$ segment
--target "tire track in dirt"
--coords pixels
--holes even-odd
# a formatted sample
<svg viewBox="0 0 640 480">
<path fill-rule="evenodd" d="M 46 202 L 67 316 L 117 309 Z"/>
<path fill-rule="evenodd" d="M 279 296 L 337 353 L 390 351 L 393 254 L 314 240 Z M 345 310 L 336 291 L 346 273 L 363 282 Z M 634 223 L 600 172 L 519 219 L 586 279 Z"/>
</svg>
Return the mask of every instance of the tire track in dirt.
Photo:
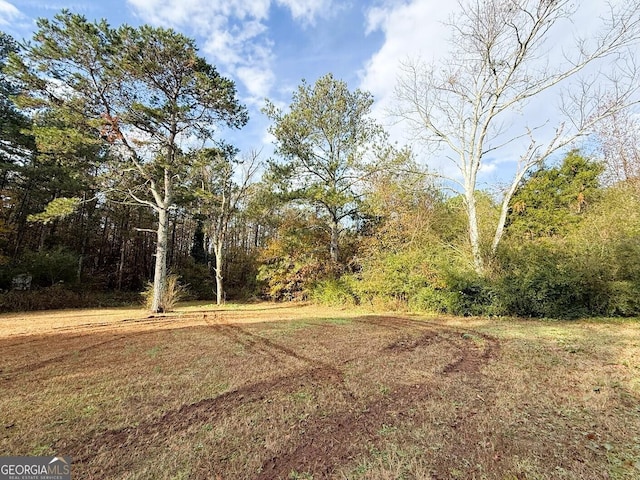
<svg viewBox="0 0 640 480">
<path fill-rule="evenodd" d="M 0 339 L 0 345 L 7 348 L 22 347 L 26 345 L 32 345 L 34 349 L 40 344 L 46 344 L 58 335 L 63 335 L 67 332 L 77 332 L 79 328 L 83 332 L 64 337 L 64 343 L 72 345 L 74 341 L 89 338 L 99 331 L 101 335 L 103 331 L 111 332 L 112 338 L 102 341 L 96 342 L 86 346 L 77 348 L 70 347 L 70 351 L 66 353 L 23 365 L 5 372 L 0 368 L 0 380 L 11 380 L 22 374 L 43 368 L 74 356 L 111 343 L 144 335 L 153 334 L 155 330 L 128 331 L 119 333 L 124 327 L 132 324 L 139 325 L 161 326 L 166 325 L 175 325 L 175 328 L 188 328 L 196 325 L 191 324 L 177 323 L 175 317 L 164 317 L 150 316 L 143 319 L 125 319 L 112 323 L 94 323 L 75 326 L 54 327 L 51 332 L 23 342 L 4 344 Z M 203 319 L 202 317 L 180 317 L 181 320 Z"/>
<path fill-rule="evenodd" d="M 74 465 L 80 466 L 84 463 L 88 463 L 102 452 L 123 449 L 135 451 L 147 444 L 150 438 L 159 440 L 167 438 L 168 434 L 186 430 L 193 426 L 214 420 L 240 404 L 264 401 L 272 391 L 294 393 L 299 387 L 301 382 L 305 380 L 320 384 L 337 383 L 341 381 L 333 369 L 313 368 L 301 372 L 297 375 L 285 375 L 272 379 L 254 383 L 222 394 L 216 397 L 202 400 L 193 404 L 185 405 L 176 410 L 168 412 L 160 417 L 144 421 L 133 427 L 94 433 L 83 439 L 69 442 L 61 441 L 56 444 L 56 451 L 63 451 L 74 459 Z M 118 460 L 118 466 L 124 468 L 122 456 Z M 100 471 L 105 467 L 101 464 Z"/>
<path fill-rule="evenodd" d="M 0 380 L 5 381 L 10 381 L 25 373 L 32 373 L 37 370 L 45 368 L 51 365 L 65 360 L 94 349 L 122 340 L 130 338 L 131 334 L 127 335 L 118 335 L 106 340 L 94 343 L 90 345 L 72 350 L 66 353 L 35 362 L 19 366 L 1 375 Z M 81 338 L 84 337 L 80 335 L 74 338 Z"/>
<path fill-rule="evenodd" d="M 289 357 L 310 367 L 296 375 L 288 375 L 269 380 L 248 385 L 196 403 L 184 406 L 161 417 L 144 422 L 137 426 L 96 434 L 77 444 L 60 444 L 61 451 L 68 451 L 73 456 L 75 465 L 88 462 L 102 450 L 127 447 L 134 450 L 139 446 L 146 444 L 148 438 L 163 438 L 169 433 L 186 430 L 193 425 L 209 421 L 242 403 L 262 402 L 270 393 L 277 392 L 294 393 L 299 387 L 301 382 L 310 381 L 320 386 L 333 383 L 344 386 L 344 379 L 341 371 L 330 364 L 302 355 L 291 349 L 261 336 L 249 332 L 236 325 L 224 323 L 213 323 L 205 318 L 208 325 L 222 335 L 254 352 L 266 353 L 275 361 L 279 360 L 278 354 Z M 347 395 L 354 396 L 349 391 Z"/>
<path fill-rule="evenodd" d="M 303 355 L 290 348 L 280 344 L 260 335 L 254 334 L 236 325 L 230 324 L 215 324 L 210 325 L 223 335 L 232 340 L 239 343 L 247 348 L 266 353 L 276 360 L 275 352 L 302 362 L 314 368 L 323 368 L 328 370 L 332 370 L 339 375 L 343 374 L 334 365 Z"/>
<path fill-rule="evenodd" d="M 317 419 L 312 423 L 305 425 L 305 434 L 302 442 L 292 446 L 286 453 L 270 458 L 263 464 L 261 472 L 255 480 L 268 480 L 287 477 L 292 471 L 311 473 L 316 478 L 329 478 L 336 468 L 363 452 L 361 436 L 365 433 L 371 442 L 377 440 L 381 427 L 395 423 L 387 414 L 391 411 L 402 411 L 432 396 L 435 386 L 425 382 L 417 384 L 397 387 L 387 395 L 372 402 L 359 402 L 356 409 L 338 413 L 330 417 Z M 428 324 L 400 318 L 369 317 L 356 320 L 363 323 L 391 329 L 395 331 L 405 330 L 409 327 L 423 331 L 423 334 L 416 338 L 399 338 L 373 354 L 377 356 L 403 354 L 437 342 L 444 342 L 461 351 L 460 357 L 444 366 L 441 373 L 474 373 L 496 353 L 499 343 L 495 338 L 473 332 L 487 343 L 483 349 L 461 335 L 471 335 L 471 330 L 445 328 L 436 324 Z M 461 412 L 454 422 L 457 426 L 468 416 L 466 412 Z M 458 338 L 448 338 L 442 335 L 458 335 Z"/>
<path fill-rule="evenodd" d="M 458 327 L 453 328 L 444 326 L 435 322 L 418 321 L 402 318 L 394 320 L 395 325 L 404 322 L 414 324 L 420 324 L 436 328 L 441 332 L 440 339 L 459 351 L 458 358 L 444 366 L 441 371 L 441 375 L 449 375 L 462 374 L 459 380 L 471 389 L 476 394 L 463 397 L 460 408 L 456 409 L 456 414 L 448 426 L 452 431 L 452 437 L 463 435 L 466 428 L 475 432 L 472 419 L 488 405 L 492 405 L 496 394 L 490 383 L 485 383 L 484 378 L 480 371 L 483 366 L 493 359 L 497 359 L 500 354 L 501 344 L 497 338 L 473 329 Z M 458 458 L 465 458 L 467 452 L 463 443 L 452 441 L 453 446 L 451 453 L 455 452 Z M 449 478 L 446 472 L 442 476 L 434 474 L 433 478 Z"/>
<path fill-rule="evenodd" d="M 398 350 L 412 350 L 432 342 L 441 341 L 460 351 L 460 356 L 455 360 L 444 366 L 441 373 L 458 372 L 477 372 L 483 364 L 499 355 L 500 343 L 497 338 L 471 329 L 445 327 L 437 323 L 420 320 L 415 320 L 402 317 L 385 317 L 375 316 L 355 320 L 360 322 L 373 324 L 377 326 L 394 330 L 402 330 L 409 327 L 426 332 L 418 340 L 412 339 L 399 344 L 395 342 L 388 347 Z M 484 345 L 478 345 L 474 338 L 480 338 Z"/>
<path fill-rule="evenodd" d="M 366 451 L 368 442 L 363 440 L 363 436 L 373 443 L 379 438 L 381 429 L 385 426 L 391 426 L 395 423 L 390 413 L 409 408 L 416 403 L 424 400 L 432 396 L 432 391 L 419 385 L 413 385 L 395 389 L 387 395 L 372 402 L 359 402 L 347 410 L 340 411 L 328 417 L 317 418 L 304 424 L 304 435 L 300 435 L 302 441 L 293 446 L 285 453 L 269 458 L 263 463 L 260 475 L 254 476 L 255 480 L 270 480 L 288 477 L 292 471 L 312 473 L 313 478 L 328 478 L 340 466 Z"/>
<path fill-rule="evenodd" d="M 162 325 L 175 324 L 175 318 L 169 318 L 163 321 L 158 321 L 158 317 L 153 316 L 143 319 L 128 319 L 120 320 L 114 323 L 91 323 L 71 326 L 55 327 L 48 333 L 42 334 L 35 338 L 25 335 L 25 341 L 19 342 L 5 343 L 0 339 L 0 345 L 3 349 L 16 348 L 23 348 L 30 345 L 32 349 L 37 349 L 39 345 L 43 345 L 50 350 L 50 343 L 56 341 L 56 335 L 64 335 L 62 341 L 67 345 L 72 345 L 76 341 L 88 338 L 97 333 L 103 335 L 105 331 L 111 334 L 112 338 L 76 348 L 72 346 L 68 347 L 69 352 L 12 368 L 3 374 L 5 369 L 0 364 L 0 381 L 9 381 L 26 372 L 30 373 L 68 359 L 80 354 L 118 341 L 153 333 L 153 330 L 130 331 L 119 333 L 125 325 L 133 324 L 140 325 Z M 79 330 L 83 332 L 65 336 L 66 332 L 75 332 Z M 18 336 L 12 336 L 8 339 L 14 339 Z M 185 328 L 193 325 L 184 325 Z"/>
<path fill-rule="evenodd" d="M 180 407 L 159 417 L 146 420 L 134 427 L 93 433 L 80 440 L 57 443 L 56 450 L 72 456 L 77 467 L 90 469 L 95 478 L 102 478 L 102 472 L 109 470 L 103 461 L 98 467 L 92 459 L 114 450 L 138 451 L 151 443 L 160 444 L 172 435 L 205 423 L 211 423 L 242 405 L 260 402 L 280 394 L 291 394 L 298 390 L 301 383 L 309 382 L 317 389 L 339 389 L 350 398 L 349 406 L 332 411 L 330 415 L 308 417 L 303 424 L 297 424 L 292 427 L 296 434 L 284 443 L 282 452 L 263 461 L 261 472 L 253 478 L 260 480 L 285 478 L 293 471 L 308 471 L 318 478 L 325 478 L 331 475 L 337 467 L 365 452 L 367 442 L 377 442 L 383 425 L 392 425 L 396 421 L 390 412 L 402 412 L 419 402 L 429 398 L 437 388 L 437 383 L 423 381 L 416 384 L 395 386 L 387 395 L 370 398 L 356 398 L 345 383 L 344 370 L 351 362 L 364 361 L 373 356 L 381 358 L 402 355 L 433 344 L 444 342 L 459 352 L 455 360 L 441 367 L 441 374 L 475 373 L 491 358 L 497 354 L 500 345 L 496 339 L 471 330 L 450 328 L 440 325 L 396 317 L 366 317 L 355 321 L 366 326 L 381 327 L 395 331 L 420 331 L 418 336 L 397 338 L 383 346 L 335 365 L 304 355 L 293 349 L 235 325 L 206 322 L 217 332 L 253 352 L 266 353 L 275 363 L 284 356 L 303 364 L 307 368 L 285 375 L 253 383 L 208 399 Z M 465 381 L 478 386 L 481 382 L 475 376 L 467 375 Z M 455 424 L 463 422 L 469 412 L 460 412 Z M 120 455 L 117 468 L 127 468 L 127 462 Z"/>
</svg>

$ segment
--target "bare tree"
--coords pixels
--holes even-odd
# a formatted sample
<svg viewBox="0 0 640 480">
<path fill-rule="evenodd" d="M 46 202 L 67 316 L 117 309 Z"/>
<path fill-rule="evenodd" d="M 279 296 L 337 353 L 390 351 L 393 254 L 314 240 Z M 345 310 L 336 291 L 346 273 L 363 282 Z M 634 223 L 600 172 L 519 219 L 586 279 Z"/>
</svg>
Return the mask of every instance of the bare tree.
<svg viewBox="0 0 640 480">
<path fill-rule="evenodd" d="M 214 269 L 216 276 L 216 296 L 218 305 L 222 304 L 224 297 L 224 272 L 226 265 L 226 249 L 229 224 L 243 202 L 247 200 L 254 176 L 260 166 L 259 152 L 253 151 L 236 159 L 236 151 L 233 147 L 203 149 L 198 154 L 198 185 L 196 194 L 199 198 L 201 213 L 205 215 L 207 222 L 206 232 L 210 239 L 215 261 Z"/>
<path fill-rule="evenodd" d="M 605 160 L 605 180 L 609 183 L 640 181 L 640 118 L 628 110 L 619 112 L 602 122 L 597 131 L 598 142 Z"/>
<path fill-rule="evenodd" d="M 452 51 L 443 64 L 428 64 L 419 60 L 405 63 L 397 88 L 399 102 L 395 113 L 408 122 L 414 129 L 416 139 L 444 151 L 457 170 L 456 181 L 464 194 L 468 223 L 468 232 L 476 271 L 481 274 L 484 269 L 482 246 L 486 244 L 480 237 L 475 195 L 480 169 L 489 157 L 525 141 L 515 173 L 502 201 L 500 217 L 490 247 L 494 254 L 502 237 L 511 198 L 526 172 L 580 136 L 590 133 L 601 120 L 619 112 L 631 103 L 637 88 L 636 71 L 631 51 L 640 38 L 640 2 L 633 0 L 618 7 L 611 6 L 599 35 L 588 39 L 576 39 L 575 50 L 564 52 L 559 62 L 551 62 L 554 52 L 549 40 L 575 13 L 574 1 L 566 0 L 488 0 L 460 2 L 460 13 L 452 21 Z M 556 92 L 560 101 L 560 114 L 567 119 L 558 124 L 553 135 L 545 141 L 537 139 L 547 122 L 523 127 L 521 131 L 514 131 L 513 115 L 519 113 L 531 100 Z M 607 66 L 598 71 L 598 60 Z"/>
</svg>

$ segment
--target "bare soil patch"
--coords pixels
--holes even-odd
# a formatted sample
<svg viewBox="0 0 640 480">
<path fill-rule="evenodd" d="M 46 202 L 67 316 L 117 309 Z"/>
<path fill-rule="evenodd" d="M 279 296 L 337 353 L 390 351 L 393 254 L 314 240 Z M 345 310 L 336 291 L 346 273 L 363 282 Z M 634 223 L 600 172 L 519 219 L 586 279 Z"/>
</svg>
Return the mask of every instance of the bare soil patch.
<svg viewBox="0 0 640 480">
<path fill-rule="evenodd" d="M 152 317 L 134 309 L 63 313 L 0 317 L 0 451 L 14 455 L 70 454 L 75 478 L 171 479 L 384 478 L 448 479 L 453 478 L 639 478 L 640 472 L 640 324 L 632 322 L 549 322 L 422 318 L 290 305 L 258 304 L 220 308 L 209 306 L 183 307 L 177 314 Z"/>
</svg>

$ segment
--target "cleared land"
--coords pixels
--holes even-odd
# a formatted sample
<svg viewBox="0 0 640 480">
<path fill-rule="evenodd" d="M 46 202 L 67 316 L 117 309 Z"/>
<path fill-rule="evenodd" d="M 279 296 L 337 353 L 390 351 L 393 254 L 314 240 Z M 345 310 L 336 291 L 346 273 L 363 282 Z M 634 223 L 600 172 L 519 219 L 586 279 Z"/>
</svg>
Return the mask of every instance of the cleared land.
<svg viewBox="0 0 640 480">
<path fill-rule="evenodd" d="M 363 312 L 290 305 L 259 304 L 242 306 L 188 306 L 171 315 L 149 317 L 139 310 L 72 311 L 0 316 L 0 455 L 71 455 L 74 463 L 74 478 L 83 479 L 297 479 L 345 478 L 364 479 L 563 479 L 640 478 L 640 322 L 628 321 L 568 322 L 438 318 L 367 314 Z"/>
</svg>

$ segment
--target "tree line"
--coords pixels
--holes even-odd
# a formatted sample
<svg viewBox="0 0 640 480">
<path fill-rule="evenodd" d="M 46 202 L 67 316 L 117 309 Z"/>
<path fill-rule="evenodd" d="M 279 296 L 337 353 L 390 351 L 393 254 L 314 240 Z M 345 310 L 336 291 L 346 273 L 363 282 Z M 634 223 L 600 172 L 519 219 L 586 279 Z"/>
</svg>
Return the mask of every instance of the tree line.
<svg viewBox="0 0 640 480">
<path fill-rule="evenodd" d="M 64 10 L 52 19 L 40 19 L 32 41 L 21 44 L 0 31 L 1 180 L 0 241 L 0 305 L 3 310 L 110 304 L 131 299 L 146 288 L 152 312 L 169 309 L 176 276 L 192 298 L 240 298 L 301 299 L 473 315 L 478 314 L 566 317 L 585 315 L 637 315 L 640 308 L 640 250 L 638 122 L 633 112 L 639 84 L 632 61 L 640 30 L 638 1 L 612 7 L 599 35 L 578 41 L 576 48 L 551 65 L 543 59 L 551 47 L 544 42 L 575 13 L 569 1 L 495 0 L 468 3 L 452 21 L 453 47 L 444 65 L 413 61 L 401 66 L 393 117 L 405 124 L 424 153 L 391 142 L 388 133 L 372 116 L 373 96 L 327 74 L 313 83 L 302 80 L 286 110 L 267 100 L 262 112 L 270 119 L 275 155 L 265 160 L 258 151 L 244 152 L 224 141 L 225 132 L 243 127 L 249 118 L 232 82 L 201 57 L 193 40 L 168 28 L 112 26 Z M 542 137 L 543 125 L 525 122 L 520 130 L 508 127 L 532 99 L 552 94 L 560 100 L 555 131 Z M 519 149 L 516 170 L 503 189 L 480 188 L 478 177 L 489 159 Z M 427 168 L 425 158 L 447 158 L 455 173 L 448 178 Z M 16 291 L 14 281 L 19 274 L 31 277 L 31 292 Z"/>
</svg>

